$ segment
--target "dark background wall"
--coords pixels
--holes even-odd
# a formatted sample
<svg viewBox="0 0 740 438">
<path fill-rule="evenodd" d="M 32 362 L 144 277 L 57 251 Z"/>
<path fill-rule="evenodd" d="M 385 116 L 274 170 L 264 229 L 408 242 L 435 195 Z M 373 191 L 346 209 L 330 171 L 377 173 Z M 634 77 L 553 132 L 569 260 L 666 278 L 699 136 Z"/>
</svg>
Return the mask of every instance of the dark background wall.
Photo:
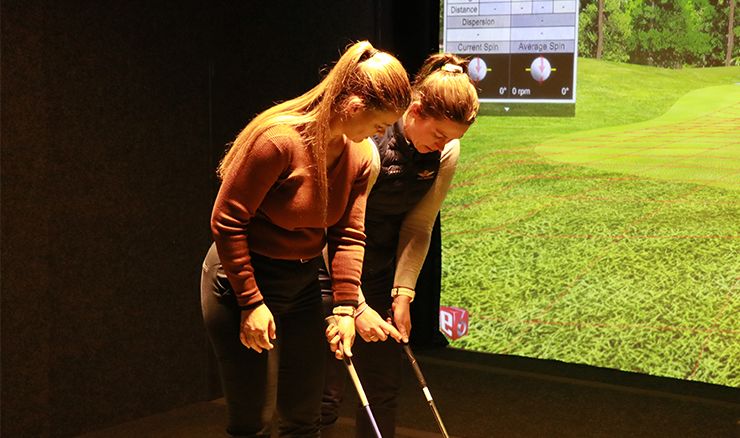
<svg viewBox="0 0 740 438">
<path fill-rule="evenodd" d="M 69 437 L 217 396 L 218 390 L 201 319 L 198 291 L 200 264 L 211 241 L 208 221 L 217 186 L 214 169 L 225 148 L 250 118 L 276 101 L 288 99 L 307 90 L 319 82 L 321 67 L 329 67 L 350 42 L 365 39 L 397 55 L 413 73 L 427 55 L 437 49 L 439 3 L 377 0 L 259 2 L 186 0 L 108 2 L 36 0 L 6 0 L 0 6 L 1 50 L 1 232 L 2 437 Z"/>
</svg>

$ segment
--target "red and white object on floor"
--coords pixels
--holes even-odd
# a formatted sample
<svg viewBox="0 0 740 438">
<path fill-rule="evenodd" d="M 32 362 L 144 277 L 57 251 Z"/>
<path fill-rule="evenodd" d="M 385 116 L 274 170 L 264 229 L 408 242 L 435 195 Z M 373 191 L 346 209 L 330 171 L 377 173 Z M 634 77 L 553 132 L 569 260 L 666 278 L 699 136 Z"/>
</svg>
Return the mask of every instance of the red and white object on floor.
<svg viewBox="0 0 740 438">
<path fill-rule="evenodd" d="M 440 328 L 442 332 L 454 341 L 464 336 L 468 333 L 468 324 L 469 312 L 464 309 L 453 307 L 440 307 Z"/>
</svg>

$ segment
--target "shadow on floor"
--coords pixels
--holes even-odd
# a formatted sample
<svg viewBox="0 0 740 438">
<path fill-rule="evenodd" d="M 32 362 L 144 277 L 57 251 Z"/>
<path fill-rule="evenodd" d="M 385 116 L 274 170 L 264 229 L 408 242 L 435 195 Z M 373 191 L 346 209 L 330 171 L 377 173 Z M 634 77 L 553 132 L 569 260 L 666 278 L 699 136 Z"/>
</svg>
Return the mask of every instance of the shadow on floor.
<svg viewBox="0 0 740 438">
<path fill-rule="evenodd" d="M 451 438 L 557 438 L 626 438 L 740 438 L 740 389 L 650 376 L 559 362 L 467 352 L 448 348 L 415 351 L 428 386 Z M 78 437 L 86 438 L 224 438 L 225 407 L 223 399 L 189 405 L 169 412 L 137 420 Z M 397 422 L 397 438 L 433 438 L 442 436 L 417 380 L 407 363 Z M 354 438 L 355 393 L 350 391 L 351 396 L 345 401 L 336 431 L 340 437 Z"/>
</svg>

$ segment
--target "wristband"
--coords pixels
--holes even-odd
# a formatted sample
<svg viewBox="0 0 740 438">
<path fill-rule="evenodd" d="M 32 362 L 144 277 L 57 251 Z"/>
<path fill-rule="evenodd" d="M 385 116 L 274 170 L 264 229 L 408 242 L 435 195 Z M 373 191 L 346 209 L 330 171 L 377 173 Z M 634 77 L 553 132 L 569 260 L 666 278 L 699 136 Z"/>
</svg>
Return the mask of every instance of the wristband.
<svg viewBox="0 0 740 438">
<path fill-rule="evenodd" d="M 413 301 L 415 297 L 415 291 L 412 289 L 404 287 L 395 287 L 391 289 L 391 295 L 394 299 L 399 295 L 406 296 L 410 298 L 410 302 L 414 302 Z"/>
<path fill-rule="evenodd" d="M 354 317 L 356 313 L 356 308 L 352 306 L 336 306 L 335 308 L 334 306 L 332 313 L 337 316 L 347 316 Z"/>
</svg>

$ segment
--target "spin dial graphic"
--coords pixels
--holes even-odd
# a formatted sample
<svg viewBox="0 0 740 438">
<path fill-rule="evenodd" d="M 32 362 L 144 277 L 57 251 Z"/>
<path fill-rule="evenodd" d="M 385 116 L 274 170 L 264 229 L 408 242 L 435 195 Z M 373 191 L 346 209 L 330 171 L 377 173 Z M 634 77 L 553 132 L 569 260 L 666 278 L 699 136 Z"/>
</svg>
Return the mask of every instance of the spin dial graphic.
<svg viewBox="0 0 740 438">
<path fill-rule="evenodd" d="M 544 56 L 540 56 L 532 62 L 531 67 L 528 69 L 533 77 L 541 86 L 544 81 L 548 79 L 552 71 L 556 71 L 556 69 L 551 67 L 550 62 Z"/>
<path fill-rule="evenodd" d="M 468 74 L 473 81 L 477 83 L 484 79 L 486 75 L 489 70 L 484 60 L 479 57 L 474 57 L 470 62 L 468 66 Z"/>
</svg>

